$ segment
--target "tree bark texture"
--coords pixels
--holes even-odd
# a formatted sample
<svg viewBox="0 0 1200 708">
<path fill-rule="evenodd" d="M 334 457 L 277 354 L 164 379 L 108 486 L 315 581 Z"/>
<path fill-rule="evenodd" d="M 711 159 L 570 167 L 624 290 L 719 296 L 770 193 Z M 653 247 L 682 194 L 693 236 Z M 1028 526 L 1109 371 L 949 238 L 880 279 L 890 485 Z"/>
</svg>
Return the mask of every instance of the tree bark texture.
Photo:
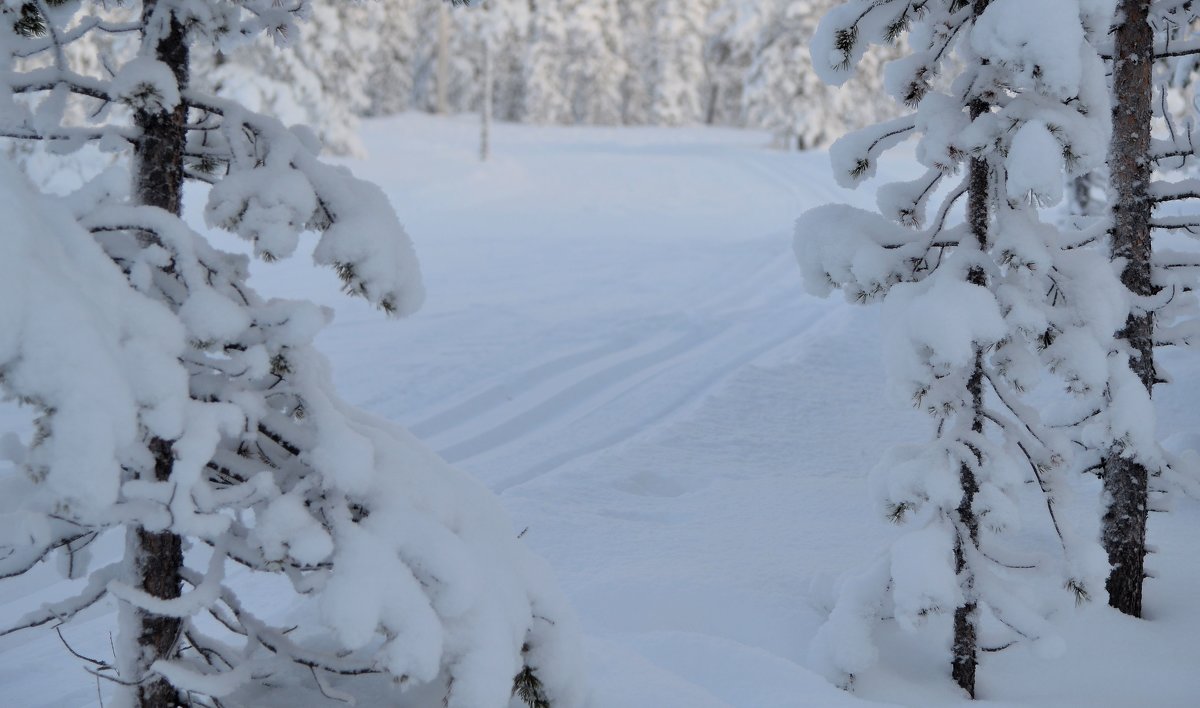
<svg viewBox="0 0 1200 708">
<path fill-rule="evenodd" d="M 138 110 L 134 118 L 140 134 L 134 146 L 133 175 L 135 199 L 142 205 L 158 207 L 180 216 L 184 176 L 183 163 L 187 109 L 181 105 L 169 112 Z M 137 672 L 136 705 L 140 708 L 175 708 L 188 703 L 163 677 L 150 674 L 149 667 L 155 661 L 172 657 L 176 653 L 181 631 L 181 620 L 134 609 L 138 624 L 137 645 L 140 655 L 133 664 Z M 171 599 L 181 596 L 182 542 L 180 536 L 169 531 L 152 532 L 140 527 L 129 532 L 127 561 L 131 564 L 135 581 L 142 590 L 156 598 Z M 174 74 L 181 91 L 186 87 L 188 78 L 188 50 L 185 28 L 172 16 L 166 36 L 145 35 L 142 41 L 155 44 L 156 58 L 168 66 Z M 153 437 L 149 446 L 155 460 L 153 475 L 156 481 L 169 480 L 174 460 L 172 441 Z M 148 0 L 143 5 L 143 24 L 147 32 L 155 31 L 149 21 L 156 7 L 156 0 Z M 143 234 L 142 239 L 157 242 L 155 235 Z"/>
<path fill-rule="evenodd" d="M 1117 13 L 1124 19 L 1115 28 L 1113 128 L 1109 159 L 1113 195 L 1111 257 L 1126 261 L 1120 280 L 1134 295 L 1151 296 L 1155 291 L 1151 277 L 1151 217 L 1153 204 L 1149 192 L 1151 169 L 1149 160 L 1152 89 L 1153 34 L 1148 18 L 1150 0 L 1122 0 Z M 1148 470 L 1136 461 L 1122 456 L 1114 444 L 1103 463 L 1104 487 L 1109 502 L 1102 520 L 1102 540 L 1112 567 L 1106 583 L 1110 605 L 1124 613 L 1141 617 L 1147 511 Z M 1118 336 L 1128 344 L 1131 355 L 1130 366 L 1150 393 L 1156 378 L 1153 347 L 1154 318 L 1152 313 L 1132 313 Z"/>
<path fill-rule="evenodd" d="M 972 506 L 979 487 L 973 469 L 964 463 L 960 468 L 960 483 L 963 495 L 957 509 L 958 535 L 955 546 L 955 567 L 964 600 L 954 613 L 951 673 L 953 680 L 973 698 L 976 694 L 976 677 L 978 661 L 978 638 L 979 610 L 974 588 L 974 573 L 967 559 L 965 544 L 977 545 L 979 523 Z M 988 240 L 990 187 L 989 166 L 986 159 L 974 158 L 969 163 L 967 218 L 969 227 L 978 244 L 980 252 L 986 252 Z M 971 399 L 972 431 L 983 433 L 983 385 L 984 367 L 983 351 L 976 349 L 973 369 L 967 385 Z M 967 106 L 973 121 L 988 111 L 988 103 L 976 96 Z M 968 282 L 981 287 L 988 287 L 987 277 L 982 268 L 974 267 L 968 273 Z M 983 12 L 990 0 L 976 0 L 973 10 L 976 17 Z M 967 538 L 961 536 L 965 529 Z"/>
<path fill-rule="evenodd" d="M 974 590 L 974 573 L 967 560 L 966 544 L 977 545 L 979 524 L 973 509 L 973 501 L 979 489 L 978 482 L 972 469 L 964 463 L 960 468 L 960 484 L 962 488 L 962 498 L 957 509 L 959 533 L 955 546 L 955 568 L 965 601 L 955 610 L 953 630 L 952 679 L 974 699 L 978 654 L 978 634 L 979 612 Z M 974 370 L 968 381 L 968 390 L 972 396 L 973 419 L 972 428 L 976 433 L 983 433 L 983 351 L 976 351 Z M 972 283 L 977 277 L 983 281 L 982 270 L 975 269 L 971 273 Z M 968 538 L 962 538 L 962 532 L 965 528 Z"/>
</svg>

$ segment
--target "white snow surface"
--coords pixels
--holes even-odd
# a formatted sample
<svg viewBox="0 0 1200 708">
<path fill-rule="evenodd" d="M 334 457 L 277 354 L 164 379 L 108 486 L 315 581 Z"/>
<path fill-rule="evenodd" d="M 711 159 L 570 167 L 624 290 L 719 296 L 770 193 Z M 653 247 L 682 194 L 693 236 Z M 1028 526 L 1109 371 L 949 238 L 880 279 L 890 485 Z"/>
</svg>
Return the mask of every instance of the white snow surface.
<svg viewBox="0 0 1200 708">
<path fill-rule="evenodd" d="M 422 311 L 402 321 L 387 320 L 363 300 L 345 298 L 334 274 L 298 262 L 255 263 L 252 282 L 263 296 L 304 297 L 334 309 L 337 317 L 318 339 L 345 399 L 401 424 L 499 494 L 529 547 L 548 560 L 578 614 L 587 639 L 592 708 L 833 708 L 865 705 L 1039 707 L 1195 706 L 1200 696 L 1200 614 L 1193 595 L 1200 578 L 1200 504 L 1186 496 L 1152 519 L 1146 620 L 1131 620 L 1097 603 L 1050 618 L 1066 645 L 1062 658 L 1046 659 L 1057 647 L 1023 646 L 982 657 L 978 703 L 967 702 L 948 678 L 945 615 L 910 622 L 921 606 L 953 599 L 913 596 L 897 611 L 907 628 L 885 627 L 878 664 L 856 677 L 853 695 L 828 684 L 807 651 L 828 612 L 831 578 L 848 570 L 871 573 L 871 560 L 894 533 L 867 495 L 868 472 L 892 445 L 926 438 L 925 418 L 887 395 L 880 350 L 883 309 L 806 295 L 791 250 L 792 222 L 803 211 L 830 201 L 870 208 L 873 190 L 844 191 L 834 186 L 827 154 L 769 152 L 766 134 L 712 129 L 616 129 L 495 126 L 491 162 L 478 162 L 474 120 L 403 116 L 365 124 L 368 159 L 349 163 L 357 175 L 380 184 L 410 233 L 422 263 L 428 297 Z M 93 708 L 110 695 L 45 627 L 0 638 L 0 704 L 17 708 Z M 1195 448 L 1197 362 L 1172 354 L 1165 362 L 1174 382 L 1155 391 L 1159 433 Z M 0 585 L 0 619 L 9 620 L 80 587 L 46 565 Z M 108 599 L 63 628 L 64 638 L 80 653 L 107 660 L 116 612 Z M 290 543 L 315 559 L 327 552 L 327 540 L 307 529 L 285 499 L 271 508 L 292 538 L 262 538 L 266 549 Z M 906 145 L 878 164 L 879 182 L 915 178 L 923 172 Z M 246 588 L 247 597 L 271 620 L 291 609 L 272 607 L 272 586 Z M 1095 488 L 1080 484 L 1068 514 L 1096 514 Z M 102 564 L 119 554 L 121 539 L 103 538 L 95 551 Z M 3 408 L 4 428 L 25 430 L 23 410 Z M 197 192 L 187 205 L 192 224 L 203 224 L 204 198 Z M 225 234 L 219 246 L 247 251 L 256 245 Z M 359 697 L 359 706 L 397 705 L 381 695 Z M 406 693 L 401 708 L 429 708 L 420 695 Z"/>
</svg>

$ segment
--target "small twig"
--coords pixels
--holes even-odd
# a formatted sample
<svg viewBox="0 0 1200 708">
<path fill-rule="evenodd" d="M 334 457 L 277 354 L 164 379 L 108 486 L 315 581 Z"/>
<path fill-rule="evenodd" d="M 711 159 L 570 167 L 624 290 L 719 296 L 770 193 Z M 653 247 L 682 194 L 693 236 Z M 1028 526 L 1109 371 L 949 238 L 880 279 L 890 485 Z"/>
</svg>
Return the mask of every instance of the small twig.
<svg viewBox="0 0 1200 708">
<path fill-rule="evenodd" d="M 146 676 L 137 681 L 126 681 L 116 677 L 102 674 L 98 671 L 85 666 L 84 670 L 98 679 L 103 679 L 122 686 L 131 687 L 139 686 L 151 679 L 151 676 Z"/>
<path fill-rule="evenodd" d="M 101 670 L 114 668 L 110 664 L 84 655 L 74 650 L 66 640 L 61 630 L 61 623 L 53 627 L 60 640 L 69 653 L 79 659 L 101 667 Z"/>
<path fill-rule="evenodd" d="M 332 690 L 327 684 L 325 680 L 318 674 L 315 667 L 309 666 L 315 682 L 322 695 L 328 699 L 349 705 L 354 705 L 355 701 L 352 697 L 344 695 L 333 695 L 328 691 Z"/>
</svg>

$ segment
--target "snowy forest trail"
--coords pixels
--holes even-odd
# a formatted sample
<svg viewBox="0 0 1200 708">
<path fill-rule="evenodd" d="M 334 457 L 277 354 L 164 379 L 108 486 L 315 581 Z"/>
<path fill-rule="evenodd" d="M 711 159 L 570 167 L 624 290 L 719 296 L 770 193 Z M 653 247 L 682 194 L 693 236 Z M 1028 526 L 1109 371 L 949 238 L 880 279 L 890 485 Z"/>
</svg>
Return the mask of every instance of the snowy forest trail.
<svg viewBox="0 0 1200 708">
<path fill-rule="evenodd" d="M 614 171 L 631 167 L 616 183 L 642 178 L 646 156 L 674 169 L 688 168 L 691 204 L 679 203 L 685 196 L 668 189 L 668 198 L 676 203 L 665 220 L 659 199 L 663 189 L 612 202 L 617 214 L 592 220 L 586 227 L 572 222 L 590 207 L 591 183 L 578 184 L 570 203 L 552 199 L 542 210 L 527 204 L 523 216 L 492 224 L 500 238 L 531 226 L 530 219 L 546 221 L 521 237 L 556 239 L 546 250 L 593 248 L 603 240 L 612 246 L 594 254 L 582 279 L 611 264 L 611 282 L 580 295 L 548 293 L 547 303 L 576 299 L 581 308 L 551 330 L 523 340 L 538 345 L 530 363 L 463 386 L 468 393 L 436 407 L 430 415 L 411 420 L 411 428 L 450 461 L 484 469 L 523 470 L 492 481 L 497 490 L 525 482 L 566 463 L 664 426 L 745 366 L 772 349 L 800 337 L 826 313 L 827 305 L 806 300 L 801 294 L 790 247 L 789 223 L 799 208 L 829 198 L 828 182 L 785 156 L 745 142 L 746 134 L 730 133 L 731 143 L 677 141 L 670 131 L 656 131 L 666 144 L 642 146 L 638 152 L 604 137 L 601 129 L 594 143 L 578 141 L 563 151 L 569 160 Z M 724 247 L 737 247 L 742 240 L 754 243 L 748 258 L 709 260 L 701 249 L 711 240 Z M 636 309 L 623 307 L 618 318 L 605 311 L 609 295 L 637 294 Z M 601 317 L 583 338 L 560 335 L 562 325 L 582 326 L 581 314 Z M 631 258 L 631 273 L 617 273 L 630 248 L 653 248 L 646 258 Z M 657 283 L 636 292 L 649 273 L 670 274 L 669 291 Z M 448 239 L 471 226 L 441 223 L 437 228 Z M 523 288 L 528 291 L 530 280 L 547 276 L 535 258 Z M 722 207 L 699 224 L 694 211 Z M 564 157 L 545 152 L 538 157 L 548 162 Z M 505 292 L 488 305 L 497 306 L 511 293 Z M 546 302 L 522 309 L 529 315 Z M 696 180 L 696 175 L 707 175 L 713 183 Z"/>
<path fill-rule="evenodd" d="M 834 187 L 825 154 L 769 151 L 765 134 L 719 129 L 631 129 L 494 126 L 492 160 L 478 162 L 476 120 L 410 115 L 366 124 L 367 159 L 348 162 L 354 172 L 383 186 L 415 242 L 428 288 L 427 305 L 413 317 L 395 323 L 340 293 L 336 277 L 296 262 L 253 265 L 253 285 L 267 297 L 309 297 L 337 311 L 318 343 L 331 359 L 338 387 L 349 401 L 406 425 L 430 446 L 499 493 L 525 539 L 553 568 L 584 625 L 595 708 L 828 708 L 869 705 L 967 705 L 944 674 L 945 657 L 923 645 L 862 681 L 855 696 L 838 690 L 807 668 L 807 645 L 823 618 L 820 591 L 831 575 L 862 564 L 893 534 L 867 500 L 865 475 L 888 446 L 924 434 L 925 420 L 887 396 L 879 354 L 878 310 L 805 296 L 791 250 L 792 221 L 806 208 L 833 200 L 868 205 L 873 196 Z M 980 685 L 990 707 L 1136 706 L 1155 676 L 1171 671 L 1174 691 L 1152 705 L 1191 707 L 1200 690 L 1195 620 L 1126 628 L 1130 651 L 1105 656 L 1101 630 L 1108 617 L 1092 612 L 1073 622 L 1069 640 L 1080 661 L 1045 662 L 1025 649 L 985 658 Z M 51 631 L 0 637 L 0 706 L 66 708 L 98 707 L 96 684 Z M 10 618 L 72 587 L 46 567 L 0 588 L 0 613 Z M 1151 608 L 1167 616 L 1200 575 L 1192 545 L 1161 542 L 1156 567 L 1172 566 L 1171 587 Z M 65 629 L 67 641 L 83 654 L 106 659 L 113 612 L 106 604 Z M 1176 540 L 1200 524 L 1194 502 L 1153 523 Z M 1186 391 L 1165 396 L 1179 434 L 1197 429 L 1193 398 Z M 884 177 L 900 177 L 913 167 L 902 161 L 880 165 Z M 117 555 L 121 540 L 113 538 L 98 555 Z M 193 197 L 188 209 L 198 222 L 200 202 Z M 1197 367 L 1172 370 L 1185 380 Z M 245 250 L 228 237 L 222 247 Z M 270 607 L 270 587 L 258 598 Z"/>
<path fill-rule="evenodd" d="M 870 413 L 857 407 L 834 410 L 840 394 L 862 371 L 839 369 L 837 360 L 865 358 L 826 345 L 852 308 L 804 296 L 791 250 L 791 223 L 801 210 L 835 198 L 823 156 L 768 151 L 763 136 L 732 131 L 527 130 L 500 125 L 492 164 L 475 167 L 454 181 L 475 185 L 454 213 L 421 214 L 412 207 L 445 200 L 392 192 L 422 254 L 431 293 L 426 311 L 399 326 L 393 356 L 408 338 L 445 349 L 447 360 L 412 389 L 370 396 L 370 406 L 402 420 L 439 452 L 504 494 L 529 543 L 551 559 L 581 613 L 597 663 L 643 674 L 640 696 L 619 696 L 607 681 L 598 706 L 834 706 L 858 703 L 803 668 L 805 640 L 819 620 L 806 601 L 813 550 L 789 519 L 838 513 L 867 518 L 870 513 L 836 473 L 872 461 L 864 450 L 817 450 L 820 436 L 832 439 Z M 818 545 L 824 566 L 841 552 L 833 538 Z M 470 135 L 460 123 L 445 122 L 420 127 Z M 523 182 L 526 190 L 501 201 L 492 197 Z M 867 380 L 862 400 L 871 401 L 880 381 Z M 458 304 L 438 302 L 442 280 Z M 474 261 L 485 231 L 489 259 Z M 412 367 L 429 367 L 428 352 L 413 356 Z M 334 325 L 330 343 L 344 341 Z M 350 371 L 378 368 L 365 361 Z M 437 189 L 422 181 L 417 192 Z"/>
</svg>

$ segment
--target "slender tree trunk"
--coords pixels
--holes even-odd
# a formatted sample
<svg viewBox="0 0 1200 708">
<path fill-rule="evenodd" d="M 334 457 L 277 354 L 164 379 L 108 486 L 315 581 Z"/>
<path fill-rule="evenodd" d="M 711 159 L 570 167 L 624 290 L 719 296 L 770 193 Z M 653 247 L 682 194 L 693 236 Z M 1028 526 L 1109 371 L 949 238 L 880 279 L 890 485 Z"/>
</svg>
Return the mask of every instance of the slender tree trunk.
<svg viewBox="0 0 1200 708">
<path fill-rule="evenodd" d="M 974 589 L 974 574 L 967 559 L 965 544 L 978 545 L 978 520 L 973 509 L 973 501 L 979 489 L 978 482 L 971 468 L 965 464 L 960 467 L 960 483 L 963 495 L 957 510 L 958 521 L 967 533 L 967 538 L 958 537 L 955 548 L 955 565 L 964 596 L 964 603 L 955 610 L 952 662 L 952 678 L 974 699 L 978 656 L 978 635 L 979 611 Z M 972 233 L 977 240 L 981 252 L 986 251 L 988 238 L 990 184 L 988 165 L 986 159 L 972 159 L 969 168 L 967 220 Z M 973 370 L 966 386 L 971 396 L 972 431 L 982 434 L 984 425 L 983 404 L 983 351 L 976 350 Z M 968 282 L 985 288 L 988 284 L 986 274 L 981 268 L 975 267 L 968 272 Z M 973 120 L 988 111 L 988 106 L 982 99 L 973 99 L 968 107 Z M 986 0 L 976 3 L 976 15 L 986 6 Z"/>
<path fill-rule="evenodd" d="M 131 666 L 131 675 L 122 678 L 139 681 L 135 689 L 134 704 L 138 708 L 172 708 L 187 705 L 186 700 L 161 676 L 150 677 L 150 666 L 157 660 L 174 656 L 181 632 L 181 619 L 152 614 L 130 606 L 121 606 L 121 614 L 132 614 L 136 629 L 135 646 L 123 640 L 124 647 L 136 653 Z M 127 531 L 125 560 L 132 580 L 145 592 L 158 598 L 169 599 L 180 597 L 181 588 L 180 570 L 183 562 L 181 537 L 169 532 L 149 532 L 142 528 L 132 528 Z M 162 481 L 169 476 L 173 459 L 170 441 L 154 438 L 150 445 L 155 455 L 155 478 Z M 123 619 L 121 624 L 123 630 L 131 625 Z"/>
<path fill-rule="evenodd" d="M 963 596 L 963 604 L 956 608 L 954 616 L 951 672 L 953 680 L 973 699 L 976 695 L 976 677 L 978 662 L 978 628 L 980 616 L 976 595 L 974 572 L 970 565 L 965 544 L 977 546 L 979 524 L 972 505 L 979 488 L 975 473 L 964 463 L 960 469 L 960 483 L 963 495 L 957 510 L 959 528 L 955 548 L 955 566 Z M 987 159 L 972 159 L 969 164 L 967 218 L 971 233 L 976 239 L 980 252 L 986 252 L 988 240 L 990 185 Z M 966 385 L 971 396 L 972 431 L 983 433 L 983 404 L 984 352 L 977 348 L 973 369 Z M 976 96 L 967 104 L 971 120 L 977 119 L 989 110 L 988 102 Z M 968 272 L 968 282 L 987 288 L 987 274 L 978 266 Z M 986 8 L 990 0 L 974 0 L 973 13 L 977 18 Z M 967 539 L 961 536 L 965 528 Z"/>
<path fill-rule="evenodd" d="M 493 69 L 492 44 L 490 32 L 485 30 L 483 53 L 483 87 L 481 104 L 481 128 L 480 157 L 481 161 L 488 161 L 490 154 L 490 131 L 492 119 L 493 103 Z"/>
<path fill-rule="evenodd" d="M 186 108 L 182 105 L 170 112 L 136 111 L 135 122 L 141 133 L 134 150 L 133 174 L 135 199 L 141 204 L 158 207 L 177 215 L 181 214 Z M 120 610 L 133 616 L 138 654 L 132 663 L 133 680 L 138 681 L 134 704 L 140 708 L 174 708 L 188 703 L 165 679 L 157 676 L 150 678 L 149 666 L 155 661 L 173 656 L 177 650 L 181 629 L 181 619 L 157 615 L 127 606 Z M 128 531 L 126 561 L 131 579 L 146 593 L 162 599 L 178 598 L 181 593 L 182 544 L 179 536 L 170 532 L 150 532 L 142 527 Z M 168 32 L 157 40 L 155 56 L 172 70 L 181 90 L 187 85 L 188 51 L 184 27 L 172 17 Z M 155 460 L 153 476 L 156 481 L 168 480 L 175 460 L 171 441 L 155 438 L 149 444 Z M 143 21 L 148 20 L 156 8 L 156 0 L 147 0 L 143 5 Z M 158 238 L 151 234 L 142 234 L 143 241 L 154 242 Z M 143 41 L 152 42 L 156 39 L 147 35 Z M 123 629 L 131 625 L 122 621 Z"/>
<path fill-rule="evenodd" d="M 960 481 L 963 496 L 957 509 L 958 521 L 967 530 L 968 538 L 962 538 L 961 531 L 955 545 L 955 567 L 964 598 L 963 604 L 956 608 L 954 617 L 952 655 L 952 679 L 973 698 L 977 695 L 975 689 L 978 660 L 978 635 L 979 611 L 974 586 L 975 582 L 974 573 L 967 560 L 966 543 L 975 546 L 978 542 L 978 520 L 973 510 L 973 501 L 979 489 L 977 480 L 971 468 L 965 464 L 960 467 Z M 982 431 L 983 353 L 977 350 L 973 372 L 968 382 L 973 408 L 976 413 L 972 428 L 976 433 Z M 972 270 L 972 281 L 976 272 L 982 275 L 982 271 Z"/>
<path fill-rule="evenodd" d="M 1113 128 L 1109 159 L 1113 195 L 1111 257 L 1126 261 L 1121 280 L 1134 295 L 1147 296 L 1155 293 L 1151 278 L 1151 214 L 1149 149 L 1152 93 L 1153 32 L 1148 21 L 1150 0 L 1122 0 L 1117 13 L 1124 19 L 1115 29 Z M 1106 583 L 1110 605 L 1124 613 L 1141 617 L 1146 532 L 1148 472 L 1144 465 L 1120 455 L 1114 446 L 1103 463 L 1104 487 L 1109 503 L 1102 520 L 1102 539 L 1112 568 Z M 1154 319 L 1151 313 L 1131 314 L 1118 336 L 1127 343 L 1132 354 L 1130 365 L 1150 393 L 1156 378 L 1153 350 Z"/>
<path fill-rule="evenodd" d="M 443 2 L 439 6 L 436 72 L 436 112 L 443 115 L 448 113 L 449 50 L 450 17 L 447 5 Z"/>
</svg>

